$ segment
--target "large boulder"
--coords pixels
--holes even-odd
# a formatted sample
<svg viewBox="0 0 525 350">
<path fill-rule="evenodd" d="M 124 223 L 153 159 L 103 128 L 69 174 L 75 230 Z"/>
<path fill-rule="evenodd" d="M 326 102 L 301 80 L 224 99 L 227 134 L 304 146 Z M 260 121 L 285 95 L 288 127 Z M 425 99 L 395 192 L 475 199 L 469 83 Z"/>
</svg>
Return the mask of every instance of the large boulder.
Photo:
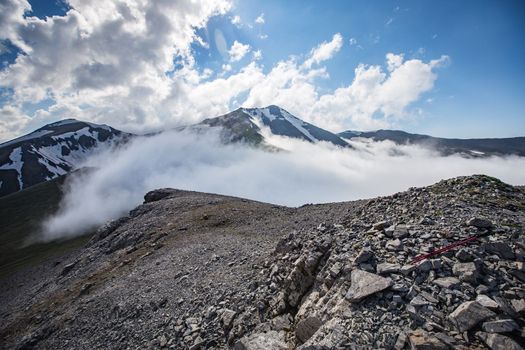
<svg viewBox="0 0 525 350">
<path fill-rule="evenodd" d="M 449 318 L 453 325 L 461 332 L 467 331 L 476 326 L 480 322 L 488 318 L 492 317 L 496 315 L 494 312 L 483 306 L 479 303 L 475 301 L 471 301 L 463 303 L 454 310 L 449 316 Z"/>
</svg>

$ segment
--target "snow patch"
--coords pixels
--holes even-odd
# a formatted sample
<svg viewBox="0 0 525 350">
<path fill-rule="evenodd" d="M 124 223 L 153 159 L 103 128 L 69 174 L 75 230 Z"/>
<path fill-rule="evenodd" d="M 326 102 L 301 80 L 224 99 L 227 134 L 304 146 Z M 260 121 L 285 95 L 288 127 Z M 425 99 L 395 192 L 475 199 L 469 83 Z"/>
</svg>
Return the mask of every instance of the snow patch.
<svg viewBox="0 0 525 350">
<path fill-rule="evenodd" d="M 45 166 L 48 171 L 54 175 L 53 177 L 54 177 L 66 174 L 68 172 L 67 171 L 60 167 L 51 164 L 49 160 L 45 158 L 39 158 L 38 161 L 41 164 Z"/>
<path fill-rule="evenodd" d="M 89 127 L 85 127 L 76 131 L 68 132 L 55 136 L 51 136 L 52 139 L 58 142 L 62 141 L 65 139 L 72 137 L 76 139 L 78 142 L 78 139 L 82 136 L 94 137 L 93 136 L 93 134 L 89 131 Z"/>
<path fill-rule="evenodd" d="M 310 134 L 310 132 L 304 127 L 309 125 L 308 124 L 285 111 L 285 110 L 280 109 L 281 115 L 311 141 L 314 142 L 320 141 Z"/>
<path fill-rule="evenodd" d="M 300 131 L 306 138 L 313 142 L 320 141 L 314 137 L 305 127 L 309 125 L 309 124 L 294 116 L 284 110 L 279 108 L 280 115 L 275 115 L 270 112 L 270 108 L 267 107 L 265 108 L 243 109 L 243 113 L 244 112 L 252 117 L 251 119 L 256 125 L 260 127 L 260 123 L 255 123 L 255 119 L 262 121 L 264 115 L 267 119 L 271 122 L 277 119 L 281 120 L 285 120 L 289 122 L 294 127 Z"/>
<path fill-rule="evenodd" d="M 22 159 L 22 152 L 21 147 L 16 147 L 18 148 L 13 149 L 9 157 L 11 161 L 11 163 L 5 164 L 0 167 L 0 170 L 16 170 L 18 174 L 17 177 L 19 184 L 21 190 L 23 187 L 22 176 L 22 172 L 21 172 L 23 164 Z"/>
</svg>

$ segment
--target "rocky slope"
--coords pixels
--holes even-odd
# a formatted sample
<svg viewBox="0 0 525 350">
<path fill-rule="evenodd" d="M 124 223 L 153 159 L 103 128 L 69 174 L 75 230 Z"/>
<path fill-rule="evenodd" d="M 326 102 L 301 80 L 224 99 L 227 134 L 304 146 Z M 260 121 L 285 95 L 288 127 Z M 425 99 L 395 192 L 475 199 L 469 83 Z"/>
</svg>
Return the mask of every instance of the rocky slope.
<svg viewBox="0 0 525 350">
<path fill-rule="evenodd" d="M 525 192 L 484 175 L 446 180 L 426 188 L 416 188 L 391 196 L 362 201 L 287 208 L 230 197 L 173 190 L 159 190 L 148 193 L 143 204 L 124 217 L 101 228 L 86 247 L 58 261 L 54 260 L 4 279 L 0 284 L 1 347 L 25 349 L 136 349 L 140 348 L 203 349 L 450 349 L 522 349 L 525 333 L 525 256 Z M 467 244 L 413 264 L 415 256 L 472 236 Z"/>
<path fill-rule="evenodd" d="M 379 130 L 366 132 L 352 131 L 345 131 L 338 134 L 341 137 L 348 140 L 359 138 L 371 139 L 375 141 L 381 141 L 388 140 L 400 144 L 412 144 L 426 147 L 434 149 L 444 155 L 458 154 L 469 157 L 510 156 L 508 155 L 525 156 L 525 137 L 503 138 L 465 139 L 442 138 L 425 135 L 408 133 L 400 130 Z"/>
<path fill-rule="evenodd" d="M 98 152 L 126 141 L 131 135 L 112 128 L 106 125 L 101 125 L 83 122 L 72 119 L 68 119 L 47 125 L 29 134 L 4 143 L 0 144 L 0 196 L 6 195 L 65 174 L 72 170 L 89 157 Z"/>
</svg>

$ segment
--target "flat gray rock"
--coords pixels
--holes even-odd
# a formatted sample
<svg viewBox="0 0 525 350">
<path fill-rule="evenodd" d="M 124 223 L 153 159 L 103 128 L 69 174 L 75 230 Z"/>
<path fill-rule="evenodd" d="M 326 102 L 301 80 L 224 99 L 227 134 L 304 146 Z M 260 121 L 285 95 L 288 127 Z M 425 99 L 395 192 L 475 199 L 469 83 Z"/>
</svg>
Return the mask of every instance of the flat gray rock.
<svg viewBox="0 0 525 350">
<path fill-rule="evenodd" d="M 302 320 L 298 323 L 295 330 L 296 338 L 302 343 L 306 342 L 322 325 L 322 321 L 316 316 L 312 316 Z"/>
<path fill-rule="evenodd" d="M 440 287 L 448 289 L 453 289 L 460 285 L 461 281 L 457 278 L 453 277 L 441 277 L 443 278 L 438 278 L 433 281 L 433 285 L 434 284 Z"/>
<path fill-rule="evenodd" d="M 386 289 L 393 285 L 392 279 L 383 277 L 372 273 L 357 269 L 354 269 L 351 274 L 351 286 L 347 292 L 345 297 L 351 302 L 358 302 L 368 296 L 376 293 Z"/>
<path fill-rule="evenodd" d="M 273 330 L 265 333 L 256 333 L 249 336 L 243 338 L 237 342 L 233 348 L 235 350 L 268 350 L 266 349 L 284 350 L 288 349 L 285 339 L 285 335 L 284 332 L 278 332 Z"/>
<path fill-rule="evenodd" d="M 499 309 L 500 307 L 498 303 L 489 297 L 485 295 L 482 294 L 477 296 L 476 301 L 482 305 L 483 306 L 493 310 Z"/>
<path fill-rule="evenodd" d="M 500 333 L 511 332 L 518 329 L 519 327 L 517 323 L 514 320 L 510 319 L 504 319 L 500 320 L 485 322 L 482 327 L 484 331 L 488 332 L 489 333 Z"/>
<path fill-rule="evenodd" d="M 377 273 L 380 274 L 386 274 L 395 273 L 399 272 L 401 268 L 400 264 L 386 263 L 382 263 L 377 265 Z"/>
<path fill-rule="evenodd" d="M 508 337 L 504 336 L 500 334 L 480 332 L 477 332 L 476 335 L 479 338 L 492 350 L 523 350 L 523 348 L 516 342 L 512 339 Z"/>
<path fill-rule="evenodd" d="M 475 263 L 473 262 L 469 262 L 465 263 L 456 263 L 453 267 L 453 271 L 454 275 L 458 277 L 461 281 L 470 283 L 474 283 L 478 280 L 479 276 L 479 272 Z"/>
</svg>

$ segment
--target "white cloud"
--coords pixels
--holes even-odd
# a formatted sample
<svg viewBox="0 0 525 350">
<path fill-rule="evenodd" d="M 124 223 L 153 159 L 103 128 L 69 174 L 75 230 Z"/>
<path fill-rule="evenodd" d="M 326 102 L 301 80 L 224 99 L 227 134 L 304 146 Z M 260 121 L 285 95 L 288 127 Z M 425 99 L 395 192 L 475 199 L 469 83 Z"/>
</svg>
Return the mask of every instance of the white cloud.
<svg viewBox="0 0 525 350">
<path fill-rule="evenodd" d="M 250 51 L 250 46 L 251 45 L 239 43 L 236 39 L 228 52 L 230 56 L 230 61 L 234 62 L 239 61 Z"/>
<path fill-rule="evenodd" d="M 417 59 L 403 61 L 403 55 L 387 54 L 387 73 L 379 66 L 369 66 L 362 64 L 355 69 L 355 77 L 352 83 L 328 93 L 319 94 L 314 79 L 328 77 L 325 68 L 316 69 L 306 68 L 306 64 L 301 64 L 292 59 L 280 62 L 259 82 L 251 88 L 248 96 L 243 105 L 247 107 L 277 104 L 306 120 L 332 131 L 340 131 L 348 129 L 375 129 L 390 127 L 396 120 L 411 116 L 407 110 L 413 102 L 417 101 L 422 94 L 431 90 L 437 77 L 435 70 L 449 60 L 447 56 L 426 63 Z"/>
<path fill-rule="evenodd" d="M 352 37 L 352 38 L 349 39 L 349 45 L 352 46 L 357 44 L 357 39 Z"/>
<path fill-rule="evenodd" d="M 266 34 L 259 34 L 258 37 L 262 40 L 264 40 L 268 38 L 268 35 Z"/>
<path fill-rule="evenodd" d="M 31 6 L 27 0 L 4 0 L 0 2 L 0 39 L 8 39 L 16 45 L 26 50 L 31 49 L 17 33 L 26 25 L 23 17 L 25 12 L 31 10 Z"/>
<path fill-rule="evenodd" d="M 302 63 L 297 57 L 279 61 L 267 71 L 258 63 L 260 51 L 252 52 L 251 63 L 234 70 L 231 64 L 250 53 L 251 46 L 235 41 L 229 51 L 220 30 L 214 32 L 215 44 L 225 59 L 231 59 L 213 79 L 211 71 L 197 65 L 191 51 L 191 43 L 205 42 L 196 36 L 196 28 L 204 26 L 210 17 L 227 11 L 230 3 L 219 0 L 200 2 L 145 2 L 137 0 L 120 3 L 71 0 L 72 9 L 65 16 L 42 19 L 21 17 L 25 4 L 14 19 L 4 20 L 12 29 L 2 28 L 2 34 L 26 43 L 25 54 L 18 56 L 14 64 L 0 71 L 0 85 L 14 90 L 14 98 L 0 109 L 0 138 L 5 140 L 34 129 L 48 122 L 72 117 L 88 121 L 101 122 L 132 132 L 145 132 L 182 124 L 189 124 L 227 111 L 240 105 L 251 106 L 278 104 L 300 117 L 333 131 L 350 128 L 365 129 L 387 126 L 408 115 L 410 105 L 431 89 L 437 76 L 435 70 L 446 58 L 428 62 L 417 59 L 403 61 L 401 55 L 388 55 L 386 72 L 379 66 L 360 65 L 356 68 L 354 82 L 335 90 L 321 93 L 317 85 L 317 79 L 329 78 L 328 70 L 320 64 L 334 56 L 342 47 L 343 39 L 339 33 L 311 50 Z M 35 103 L 50 99 L 55 102 L 50 106 L 40 109 L 33 115 L 26 116 L 22 107 L 27 102 Z"/>
<path fill-rule="evenodd" d="M 402 65 L 404 57 L 404 55 L 400 54 L 401 55 L 396 55 L 392 53 L 387 53 L 386 57 L 387 59 L 387 67 L 388 71 L 392 72 L 394 70 L 398 68 Z"/>
<path fill-rule="evenodd" d="M 30 8 L 27 1 L 1 1 L 0 18 L 0 39 L 8 39 L 24 51 L 24 55 L 19 55 L 14 63 L 0 71 L 0 86 L 14 90 L 14 95 L 9 104 L 16 108 L 26 102 L 36 103 L 52 95 L 56 103 L 48 114 L 50 120 L 64 116 L 110 123 L 118 127 L 138 127 L 142 124 L 148 127 L 154 127 L 161 124 L 165 118 L 176 119 L 178 115 L 163 109 L 164 99 L 172 95 L 172 91 L 180 91 L 182 85 L 192 84 L 200 78 L 194 69 L 194 61 L 190 49 L 191 43 L 201 41 L 196 34 L 197 29 L 204 26 L 209 18 L 218 14 L 224 14 L 232 6 L 227 0 L 210 0 L 195 2 L 184 2 L 131 0 L 126 2 L 114 1 L 74 0 L 68 1 L 72 8 L 63 16 L 56 16 L 43 19 L 23 16 L 24 11 Z M 174 70 L 174 56 L 178 65 L 184 66 L 174 79 L 164 73 Z M 0 134 L 16 136 L 17 128 L 1 129 Z"/>
<path fill-rule="evenodd" d="M 253 60 L 258 60 L 262 59 L 262 51 L 260 50 L 255 50 L 257 51 L 253 51 Z"/>
<path fill-rule="evenodd" d="M 458 156 L 442 157 L 430 150 L 412 146 L 396 146 L 389 142 L 353 142 L 354 149 L 343 149 L 327 143 L 316 144 L 274 136 L 271 142 L 285 148 L 288 152 L 268 152 L 238 145 L 220 145 L 217 134 L 211 132 L 205 137 L 197 137 L 182 133 L 166 133 L 133 142 L 125 149 L 90 160 L 89 165 L 99 167 L 95 172 L 74 181 L 61 206 L 61 211 L 45 223 L 46 230 L 43 239 L 53 239 L 60 236 L 78 234 L 80 230 L 102 224 L 106 220 L 117 218 L 141 203 L 146 192 L 153 189 L 167 187 L 231 195 L 284 205 L 297 206 L 306 203 L 344 201 L 390 194 L 416 186 L 429 185 L 441 179 L 455 176 L 482 173 L 495 176 L 513 184 L 525 183 L 525 174 L 513 170 L 525 167 L 525 158 L 516 157 L 481 159 L 465 159 Z M 171 152 L 158 152 L 168 148 Z"/>
<path fill-rule="evenodd" d="M 343 44 L 343 39 L 341 33 L 336 33 L 330 42 L 324 42 L 311 51 L 310 56 L 305 62 L 305 66 L 309 68 L 314 64 L 318 64 L 323 61 L 327 60 L 333 57 L 341 48 Z"/>
<path fill-rule="evenodd" d="M 255 20 L 255 23 L 259 24 L 263 24 L 265 23 L 264 14 L 265 13 L 261 13 Z"/>
<path fill-rule="evenodd" d="M 241 17 L 238 15 L 236 15 L 231 18 L 231 23 L 238 27 L 239 27 L 243 26 L 241 24 Z"/>
<path fill-rule="evenodd" d="M 21 134 L 25 127 L 29 124 L 31 119 L 25 115 L 18 108 L 14 106 L 8 105 L 0 107 L 0 143 L 6 141 L 10 139 L 15 135 Z"/>
</svg>

